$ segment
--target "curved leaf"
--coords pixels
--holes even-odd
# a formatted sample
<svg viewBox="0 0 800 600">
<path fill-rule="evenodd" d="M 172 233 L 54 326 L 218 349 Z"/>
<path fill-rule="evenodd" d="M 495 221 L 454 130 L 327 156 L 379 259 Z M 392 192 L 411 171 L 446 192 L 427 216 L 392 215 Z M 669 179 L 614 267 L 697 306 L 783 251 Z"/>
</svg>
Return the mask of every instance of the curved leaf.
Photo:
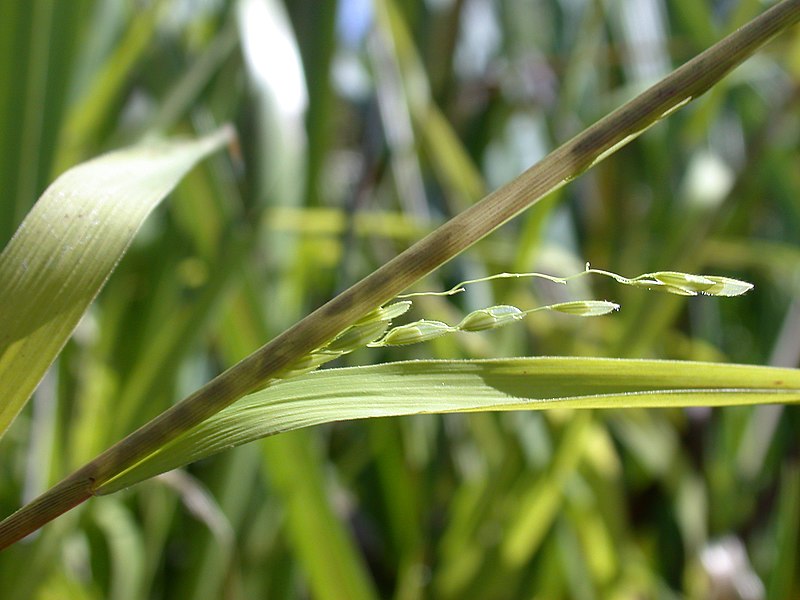
<svg viewBox="0 0 800 600">
<path fill-rule="evenodd" d="M 22 223 L 0 256 L 0 434 L 5 431 L 23 406 L 128 247 L 134 235 L 146 217 L 196 162 L 225 143 L 230 138 L 231 130 L 223 129 L 204 138 L 191 141 L 149 142 L 101 156 L 66 171 L 48 188 Z"/>
</svg>

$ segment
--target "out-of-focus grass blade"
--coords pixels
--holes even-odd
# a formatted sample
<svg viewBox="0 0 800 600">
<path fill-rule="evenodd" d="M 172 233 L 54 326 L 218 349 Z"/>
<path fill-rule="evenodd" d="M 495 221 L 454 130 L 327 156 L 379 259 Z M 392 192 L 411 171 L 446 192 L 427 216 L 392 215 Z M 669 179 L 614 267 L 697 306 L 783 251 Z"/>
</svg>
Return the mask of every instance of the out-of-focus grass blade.
<svg viewBox="0 0 800 600">
<path fill-rule="evenodd" d="M 767 600 L 774 600 L 796 596 L 800 589 L 800 576 L 797 572 L 798 543 L 800 542 L 800 516 L 797 509 L 800 504 L 800 467 L 795 461 L 784 470 L 777 512 L 774 524 L 775 530 L 774 539 L 777 546 L 774 550 L 774 565 L 768 581 Z"/>
<path fill-rule="evenodd" d="M 89 83 L 80 93 L 80 99 L 71 106 L 65 120 L 55 163 L 58 170 L 82 159 L 101 129 L 129 80 L 133 68 L 149 48 L 168 3 L 163 0 L 158 0 L 143 6 L 129 22 L 130 26 L 120 38 L 114 49 L 93 74 Z"/>
<path fill-rule="evenodd" d="M 445 116 L 433 100 L 425 68 L 414 44 L 413 38 L 402 14 L 394 2 L 380 2 L 375 4 L 377 22 L 391 40 L 391 44 L 403 84 L 406 102 L 418 136 L 440 181 L 463 207 L 469 206 L 485 194 L 485 186 L 482 176 Z"/>
<path fill-rule="evenodd" d="M 97 494 L 110 493 L 157 474 L 241 444 L 276 433 L 329 422 L 363 418 L 451 412 L 529 410 L 552 408 L 601 408 L 709 406 L 800 402 L 800 370 L 714 363 L 562 357 L 539 357 L 472 361 L 410 361 L 373 366 L 324 370 L 284 381 L 244 397 L 98 489 Z"/>
<path fill-rule="evenodd" d="M 150 142 L 108 154 L 75 167 L 61 175 L 44 193 L 0 255 L 0 433 L 4 432 L 18 413 L 66 341 L 84 312 L 124 253 L 144 219 L 196 162 L 225 143 L 232 133 L 227 128 L 195 141 Z"/>
<path fill-rule="evenodd" d="M 136 600 L 144 595 L 140 587 L 143 581 L 143 574 L 145 562 L 145 546 L 142 534 L 130 512 L 120 501 L 97 504 L 93 513 L 95 522 L 104 535 L 110 554 L 110 590 L 109 597 L 115 600 Z"/>
</svg>

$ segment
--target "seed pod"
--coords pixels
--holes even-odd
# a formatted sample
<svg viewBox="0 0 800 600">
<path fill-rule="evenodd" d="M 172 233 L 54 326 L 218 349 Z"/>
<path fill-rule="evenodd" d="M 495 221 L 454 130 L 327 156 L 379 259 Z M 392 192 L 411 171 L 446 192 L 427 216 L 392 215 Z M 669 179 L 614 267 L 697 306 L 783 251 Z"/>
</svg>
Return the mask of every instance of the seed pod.
<svg viewBox="0 0 800 600">
<path fill-rule="evenodd" d="M 409 310 L 412 304 L 412 301 L 401 301 L 389 305 L 376 308 L 356 322 L 356 325 L 360 325 L 370 323 L 377 321 L 390 321 L 402 315 Z"/>
<path fill-rule="evenodd" d="M 405 345 L 427 341 L 457 330 L 441 321 L 421 320 L 416 322 L 400 326 L 390 329 L 382 339 L 369 345 L 370 347 Z"/>
<path fill-rule="evenodd" d="M 630 281 L 629 285 L 636 287 L 646 288 L 648 290 L 652 290 L 685 296 L 693 296 L 697 295 L 697 292 L 687 288 L 679 286 L 664 283 L 655 279 L 638 279 Z"/>
<path fill-rule="evenodd" d="M 335 359 L 344 354 L 343 352 L 330 351 L 324 350 L 317 350 L 305 356 L 290 366 L 287 370 L 280 373 L 276 378 L 286 379 L 300 375 L 314 370 L 323 364 Z"/>
<path fill-rule="evenodd" d="M 729 297 L 742 295 L 752 289 L 754 285 L 747 282 L 731 278 L 716 276 L 704 276 L 708 279 L 713 281 L 715 285 L 701 292 L 707 295 Z"/>
<path fill-rule="evenodd" d="M 380 320 L 361 324 L 357 324 L 352 326 L 341 333 L 324 347 L 323 350 L 331 352 L 349 353 L 378 339 L 384 334 L 389 325 L 389 320 Z"/>
<path fill-rule="evenodd" d="M 651 277 L 671 287 L 675 287 L 685 291 L 695 294 L 699 292 L 704 292 L 714 286 L 715 282 L 706 276 L 690 274 L 679 272 L 664 271 L 647 274 L 647 277 Z"/>
<path fill-rule="evenodd" d="M 410 309 L 412 302 L 407 300 L 394 303 L 384 307 L 382 307 L 383 315 L 383 320 L 391 320 L 403 315 Z"/>
<path fill-rule="evenodd" d="M 516 307 L 509 305 L 500 305 L 477 310 L 470 313 L 455 327 L 463 331 L 475 332 L 500 327 L 509 323 L 522 319 L 526 314 Z"/>
<path fill-rule="evenodd" d="M 607 301 L 591 300 L 577 301 L 567 302 L 545 306 L 544 308 L 573 315 L 587 317 L 604 315 L 619 309 L 619 305 L 615 303 Z"/>
</svg>

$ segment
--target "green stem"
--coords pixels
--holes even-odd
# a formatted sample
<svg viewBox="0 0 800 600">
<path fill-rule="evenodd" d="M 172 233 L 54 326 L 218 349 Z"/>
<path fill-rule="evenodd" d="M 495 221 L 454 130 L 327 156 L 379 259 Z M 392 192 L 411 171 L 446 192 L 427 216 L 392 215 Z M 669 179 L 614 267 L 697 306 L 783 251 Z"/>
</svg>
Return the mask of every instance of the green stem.
<svg viewBox="0 0 800 600">
<path fill-rule="evenodd" d="M 449 221 L 386 264 L 202 387 L 104 452 L 45 493 L 0 523 L 0 548 L 6 547 L 93 495 L 96 488 L 254 389 L 261 387 L 278 372 L 325 343 L 373 309 L 388 301 L 413 283 L 448 261 L 546 195 L 567 183 L 636 137 L 661 119 L 703 93 L 775 35 L 800 20 L 800 0 L 784 0 L 675 71 L 640 95 L 564 144 L 518 177 Z"/>
</svg>

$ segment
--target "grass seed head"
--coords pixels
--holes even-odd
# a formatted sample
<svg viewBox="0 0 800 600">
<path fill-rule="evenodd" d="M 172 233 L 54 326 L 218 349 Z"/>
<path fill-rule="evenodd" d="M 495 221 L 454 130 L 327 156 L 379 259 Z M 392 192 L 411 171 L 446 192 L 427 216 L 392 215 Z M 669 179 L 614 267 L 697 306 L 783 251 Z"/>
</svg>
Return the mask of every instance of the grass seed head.
<svg viewBox="0 0 800 600">
<path fill-rule="evenodd" d="M 572 315 L 585 317 L 606 315 L 620 308 L 618 304 L 609 301 L 591 300 L 585 300 L 581 301 L 574 301 L 555 304 L 544 307 L 544 308 Z"/>
<path fill-rule="evenodd" d="M 353 351 L 379 339 L 385 332 L 389 325 L 389 320 L 379 320 L 361 324 L 357 324 L 347 329 L 322 348 L 326 351 L 348 353 Z"/>
<path fill-rule="evenodd" d="M 510 305 L 500 305 L 492 307 L 476 310 L 468 314 L 456 327 L 458 330 L 474 332 L 486 330 L 503 326 L 509 323 L 517 321 L 524 317 L 525 313 L 518 308 Z"/>
<path fill-rule="evenodd" d="M 655 279 L 637 279 L 632 281 L 627 285 L 644 288 L 651 291 L 657 291 L 669 293 L 677 295 L 688 296 L 693 296 L 697 295 L 697 292 L 687 288 L 675 285 L 668 284 Z"/>
<path fill-rule="evenodd" d="M 389 305 L 376 308 L 356 322 L 356 325 L 363 325 L 378 321 L 390 321 L 402 315 L 409 310 L 412 304 L 412 301 L 401 301 Z"/>
<path fill-rule="evenodd" d="M 729 297 L 742 295 L 752 289 L 754 285 L 747 282 L 731 278 L 716 276 L 704 276 L 713 281 L 714 285 L 710 288 L 703 291 L 704 294 L 715 296 Z"/>
<path fill-rule="evenodd" d="M 288 379 L 315 370 L 320 366 L 345 354 L 344 352 L 321 350 L 317 350 L 303 357 L 291 365 L 291 367 L 277 375 L 276 378 L 283 379 Z"/>
<path fill-rule="evenodd" d="M 679 272 L 665 271 L 647 274 L 648 276 L 668 286 L 678 288 L 687 292 L 692 292 L 693 294 L 705 292 L 714 286 L 715 282 L 703 275 L 697 275 Z"/>
<path fill-rule="evenodd" d="M 400 326 L 390 329 L 382 339 L 369 345 L 372 347 L 387 346 L 406 345 L 428 341 L 457 330 L 457 329 L 439 321 L 425 320 L 421 320 L 416 322 Z"/>
</svg>

